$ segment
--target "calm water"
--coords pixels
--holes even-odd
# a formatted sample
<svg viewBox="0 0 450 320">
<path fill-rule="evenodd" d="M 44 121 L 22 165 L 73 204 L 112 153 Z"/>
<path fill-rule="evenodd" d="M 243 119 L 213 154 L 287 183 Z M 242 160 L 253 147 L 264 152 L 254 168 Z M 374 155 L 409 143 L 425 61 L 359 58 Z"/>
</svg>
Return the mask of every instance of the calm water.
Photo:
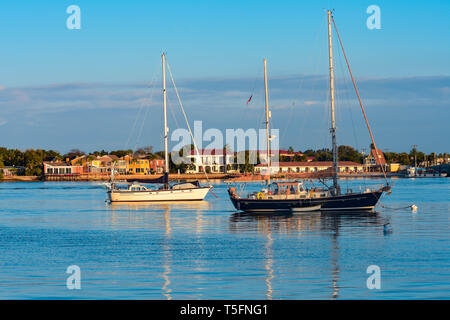
<svg viewBox="0 0 450 320">
<path fill-rule="evenodd" d="M 407 209 L 378 208 L 377 214 L 305 214 L 281 216 L 250 216 L 236 213 L 226 196 L 226 184 L 214 182 L 216 198 L 211 193 L 203 203 L 149 205 L 105 204 L 105 190 L 97 183 L 46 182 L 42 183 L 0 183 L 0 299 L 230 299 L 448 299 L 450 295 L 450 178 L 394 180 L 393 194 L 382 200 L 384 207 L 397 208 L 415 204 L 420 208 L 416 214 Z M 67 290 L 66 284 L 68 265 L 78 265 L 81 269 L 81 290 Z M 381 290 L 369 290 L 366 286 L 368 265 L 378 265 L 381 269 Z M 363 184 L 364 180 L 346 180 L 343 187 Z M 393 233 L 384 235 L 383 224 L 391 223 Z M 260 188 L 258 184 L 251 184 L 248 189 Z M 368 184 L 383 181 L 370 180 Z"/>
</svg>

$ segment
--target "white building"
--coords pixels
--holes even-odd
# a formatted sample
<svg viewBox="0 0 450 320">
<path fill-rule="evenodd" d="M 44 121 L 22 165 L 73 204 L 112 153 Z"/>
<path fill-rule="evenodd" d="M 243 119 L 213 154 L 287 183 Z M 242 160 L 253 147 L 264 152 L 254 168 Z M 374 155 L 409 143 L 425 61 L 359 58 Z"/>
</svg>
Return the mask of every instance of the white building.
<svg viewBox="0 0 450 320">
<path fill-rule="evenodd" d="M 187 157 L 191 162 L 186 172 L 187 173 L 202 173 L 206 171 L 208 173 L 221 173 L 225 172 L 225 162 L 226 162 L 228 169 L 227 172 L 233 172 L 236 170 L 231 170 L 231 165 L 234 161 L 234 153 L 230 151 L 226 150 L 226 161 L 224 159 L 224 150 L 220 149 L 203 149 L 198 151 L 201 153 L 199 155 L 195 150 L 191 150 L 191 153 Z"/>
<path fill-rule="evenodd" d="M 329 161 L 312 161 L 310 162 L 281 162 L 272 164 L 271 169 L 271 173 L 308 173 L 317 172 L 329 169 L 333 167 L 333 162 Z M 339 161 L 338 164 L 339 172 L 353 173 L 360 172 L 364 172 L 364 165 L 355 162 L 349 161 Z M 267 167 L 265 164 L 260 164 L 255 167 L 255 173 L 264 173 Z"/>
</svg>

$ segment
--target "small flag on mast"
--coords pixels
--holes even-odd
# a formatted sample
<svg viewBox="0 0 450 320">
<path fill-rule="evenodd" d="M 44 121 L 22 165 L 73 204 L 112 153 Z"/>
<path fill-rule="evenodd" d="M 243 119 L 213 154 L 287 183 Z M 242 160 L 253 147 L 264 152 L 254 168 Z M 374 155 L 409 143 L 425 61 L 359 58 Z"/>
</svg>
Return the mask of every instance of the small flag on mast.
<svg viewBox="0 0 450 320">
<path fill-rule="evenodd" d="M 246 104 L 248 105 L 248 104 L 251 100 L 253 95 L 251 95 Z"/>
</svg>

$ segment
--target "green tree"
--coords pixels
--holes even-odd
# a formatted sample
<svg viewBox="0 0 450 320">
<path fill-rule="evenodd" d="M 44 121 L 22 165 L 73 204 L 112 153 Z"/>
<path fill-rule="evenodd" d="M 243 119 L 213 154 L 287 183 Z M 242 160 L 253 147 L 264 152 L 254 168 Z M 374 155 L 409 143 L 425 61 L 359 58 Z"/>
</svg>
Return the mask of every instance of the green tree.
<svg viewBox="0 0 450 320">
<path fill-rule="evenodd" d="M 84 155 L 86 154 L 82 151 L 78 149 L 71 149 L 67 154 L 63 155 L 63 157 L 64 159 L 69 158 L 71 160 L 80 156 Z"/>
<path fill-rule="evenodd" d="M 302 162 L 307 161 L 307 156 L 305 154 L 301 155 L 296 154 L 295 156 L 294 154 L 293 161 L 299 162 Z"/>
<path fill-rule="evenodd" d="M 249 149 L 248 151 L 247 149 L 245 152 L 244 150 L 244 160 L 245 158 L 244 164 L 239 164 L 238 166 L 239 170 L 241 173 L 245 173 L 247 172 L 252 173 L 254 169 L 254 164 L 250 162 L 250 158 L 251 158 Z M 259 154 L 258 157 L 259 159 Z"/>
<path fill-rule="evenodd" d="M 118 150 L 112 151 L 111 150 L 110 155 L 114 155 L 120 158 L 124 157 L 124 156 L 133 154 L 133 150 L 129 149 L 127 150 Z"/>
<path fill-rule="evenodd" d="M 403 165 L 411 165 L 410 155 L 405 152 L 402 153 L 398 154 L 398 163 L 399 163 Z"/>
<path fill-rule="evenodd" d="M 315 155 L 314 155 L 317 161 L 332 161 L 333 159 L 333 157 L 332 152 L 328 149 L 323 149 L 316 151 Z"/>
<path fill-rule="evenodd" d="M 136 155 L 151 155 L 153 151 L 153 147 L 151 146 L 145 146 L 147 147 L 143 147 L 138 149 L 133 153 Z"/>
<path fill-rule="evenodd" d="M 362 163 L 363 157 L 363 155 L 356 150 L 350 146 L 349 146 L 342 145 L 338 147 L 338 155 L 339 161 L 352 161 L 358 163 Z"/>
<path fill-rule="evenodd" d="M 44 155 L 45 154 L 41 151 L 43 150 L 38 150 L 29 149 L 24 152 L 25 171 L 25 175 L 32 176 L 40 176 L 42 173 L 42 166 Z"/>
</svg>

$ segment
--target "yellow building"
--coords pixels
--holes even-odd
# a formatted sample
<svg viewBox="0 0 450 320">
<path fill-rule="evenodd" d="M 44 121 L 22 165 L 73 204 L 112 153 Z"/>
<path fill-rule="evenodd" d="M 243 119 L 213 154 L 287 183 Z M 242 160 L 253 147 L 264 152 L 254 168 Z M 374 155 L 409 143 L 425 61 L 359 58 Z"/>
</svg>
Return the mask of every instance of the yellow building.
<svg viewBox="0 0 450 320">
<path fill-rule="evenodd" d="M 126 160 L 127 169 L 127 173 L 130 174 L 134 174 L 141 175 L 150 174 L 150 161 L 144 157 L 140 157 L 134 158 L 131 156 L 126 156 L 125 155 L 124 160 Z"/>
<path fill-rule="evenodd" d="M 393 163 L 389 164 L 390 173 L 391 172 L 398 172 L 400 169 L 400 164 L 398 163 Z"/>
</svg>

